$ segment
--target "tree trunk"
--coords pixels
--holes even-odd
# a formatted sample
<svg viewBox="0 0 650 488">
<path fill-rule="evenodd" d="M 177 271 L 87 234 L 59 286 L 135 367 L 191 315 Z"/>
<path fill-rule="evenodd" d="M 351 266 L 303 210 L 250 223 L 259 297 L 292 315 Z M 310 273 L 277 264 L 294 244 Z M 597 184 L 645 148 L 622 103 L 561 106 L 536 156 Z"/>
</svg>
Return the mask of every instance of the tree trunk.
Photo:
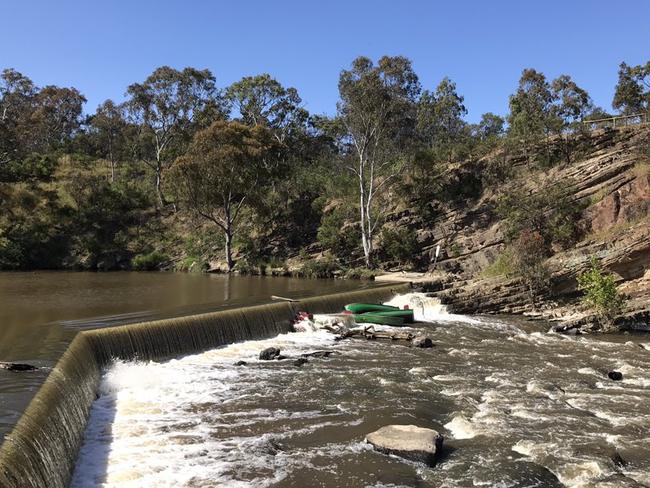
<svg viewBox="0 0 650 488">
<path fill-rule="evenodd" d="M 162 169 L 159 165 L 156 169 L 156 177 L 155 186 L 158 199 L 161 208 L 165 206 L 167 202 L 166 201 L 163 194 L 161 184 L 161 175 Z"/>
<path fill-rule="evenodd" d="M 228 273 L 231 273 L 234 267 L 234 262 L 232 258 L 232 223 L 228 220 L 225 232 L 225 251 L 228 270 Z"/>
</svg>

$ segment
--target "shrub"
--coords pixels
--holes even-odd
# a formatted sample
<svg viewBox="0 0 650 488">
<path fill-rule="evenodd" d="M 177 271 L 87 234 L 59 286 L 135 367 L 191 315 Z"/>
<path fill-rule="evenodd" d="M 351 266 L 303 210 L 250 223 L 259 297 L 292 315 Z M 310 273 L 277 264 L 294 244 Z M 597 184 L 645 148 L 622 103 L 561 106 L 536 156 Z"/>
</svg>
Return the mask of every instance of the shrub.
<svg viewBox="0 0 650 488">
<path fill-rule="evenodd" d="M 140 254 L 135 256 L 132 260 L 131 265 L 132 269 L 140 271 L 151 271 L 160 269 L 161 265 L 169 260 L 168 256 L 158 251 L 153 251 L 146 254 Z"/>
<path fill-rule="evenodd" d="M 513 259 L 512 261 L 514 273 L 521 278 L 528 287 L 531 299 L 537 294 L 544 291 L 548 288 L 550 276 L 544 262 L 548 254 L 548 248 L 542 235 L 536 231 L 526 229 L 520 233 L 519 237 L 511 245 Z"/>
<path fill-rule="evenodd" d="M 405 228 L 383 228 L 381 235 L 381 241 L 383 249 L 389 258 L 401 264 L 413 263 L 418 252 L 419 248 L 418 242 L 415 233 Z"/>
<path fill-rule="evenodd" d="M 305 262 L 297 274 L 302 277 L 313 278 L 331 278 L 335 277 L 340 268 L 338 264 L 334 259 L 328 258 L 329 259 L 317 260 L 313 260 Z"/>
<path fill-rule="evenodd" d="M 370 280 L 374 280 L 375 276 L 381 273 L 381 271 L 375 270 L 370 269 L 362 267 L 358 267 L 356 268 L 352 268 L 348 269 L 345 273 L 345 278 L 348 279 Z"/>
<path fill-rule="evenodd" d="M 514 275 L 513 254 L 511 248 L 506 248 L 502 253 L 497 256 L 496 260 L 483 270 L 481 274 L 485 278 L 501 276 L 511 277 Z"/>
<path fill-rule="evenodd" d="M 577 276 L 578 285 L 578 289 L 584 293 L 582 300 L 586 304 L 605 320 L 610 321 L 623 309 L 625 302 L 623 296 L 618 293 L 613 275 L 603 270 L 597 258 L 592 257 L 589 270 Z"/>
</svg>

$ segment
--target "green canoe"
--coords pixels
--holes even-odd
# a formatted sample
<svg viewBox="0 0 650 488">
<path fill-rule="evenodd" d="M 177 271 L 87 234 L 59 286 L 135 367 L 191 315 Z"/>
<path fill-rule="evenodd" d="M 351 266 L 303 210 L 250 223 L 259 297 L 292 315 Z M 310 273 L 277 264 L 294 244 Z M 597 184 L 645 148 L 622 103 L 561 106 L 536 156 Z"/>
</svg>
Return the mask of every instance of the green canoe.
<svg viewBox="0 0 650 488">
<path fill-rule="evenodd" d="M 381 312 L 377 312 L 374 314 L 380 315 L 386 317 L 399 317 L 403 319 L 405 323 L 414 323 L 414 314 L 413 310 L 405 309 L 407 310 L 394 310 Z M 364 315 L 366 314 L 361 314 Z"/>
<path fill-rule="evenodd" d="M 363 314 L 355 314 L 354 317 L 355 322 L 362 324 L 367 323 L 384 325 L 395 326 L 400 326 L 404 325 L 405 321 L 402 317 L 398 317 L 386 315 L 379 313 L 368 312 Z"/>
<path fill-rule="evenodd" d="M 397 307 L 386 305 L 378 304 L 356 303 L 352 303 L 345 306 L 345 310 L 349 311 L 355 314 L 360 314 L 368 312 L 382 312 L 397 311 L 401 310 Z"/>
</svg>

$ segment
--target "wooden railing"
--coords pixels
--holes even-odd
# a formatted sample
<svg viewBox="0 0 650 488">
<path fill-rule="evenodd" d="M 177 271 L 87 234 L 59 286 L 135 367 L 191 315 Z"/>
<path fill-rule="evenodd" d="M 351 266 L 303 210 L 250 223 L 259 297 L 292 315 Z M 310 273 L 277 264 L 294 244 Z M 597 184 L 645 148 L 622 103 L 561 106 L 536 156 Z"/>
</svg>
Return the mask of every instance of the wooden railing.
<svg viewBox="0 0 650 488">
<path fill-rule="evenodd" d="M 593 130 L 607 128 L 618 128 L 637 125 L 641 125 L 650 123 L 650 113 L 646 112 L 646 113 L 622 116 L 616 116 L 607 118 L 592 120 L 584 120 L 583 123 L 588 129 Z"/>
</svg>

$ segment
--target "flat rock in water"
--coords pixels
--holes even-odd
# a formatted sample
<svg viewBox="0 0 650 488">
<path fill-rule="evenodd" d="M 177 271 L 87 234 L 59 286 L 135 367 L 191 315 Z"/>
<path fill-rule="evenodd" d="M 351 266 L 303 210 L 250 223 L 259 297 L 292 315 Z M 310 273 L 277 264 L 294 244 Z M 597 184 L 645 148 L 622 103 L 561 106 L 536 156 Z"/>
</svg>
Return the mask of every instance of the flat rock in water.
<svg viewBox="0 0 650 488">
<path fill-rule="evenodd" d="M 436 431 L 431 429 L 418 427 L 413 425 L 391 425 L 380 428 L 366 437 L 366 441 L 372 445 L 376 450 L 385 454 L 390 454 L 414 461 L 421 462 L 431 466 L 435 463 L 437 457 L 442 447 L 443 437 Z"/>
</svg>

